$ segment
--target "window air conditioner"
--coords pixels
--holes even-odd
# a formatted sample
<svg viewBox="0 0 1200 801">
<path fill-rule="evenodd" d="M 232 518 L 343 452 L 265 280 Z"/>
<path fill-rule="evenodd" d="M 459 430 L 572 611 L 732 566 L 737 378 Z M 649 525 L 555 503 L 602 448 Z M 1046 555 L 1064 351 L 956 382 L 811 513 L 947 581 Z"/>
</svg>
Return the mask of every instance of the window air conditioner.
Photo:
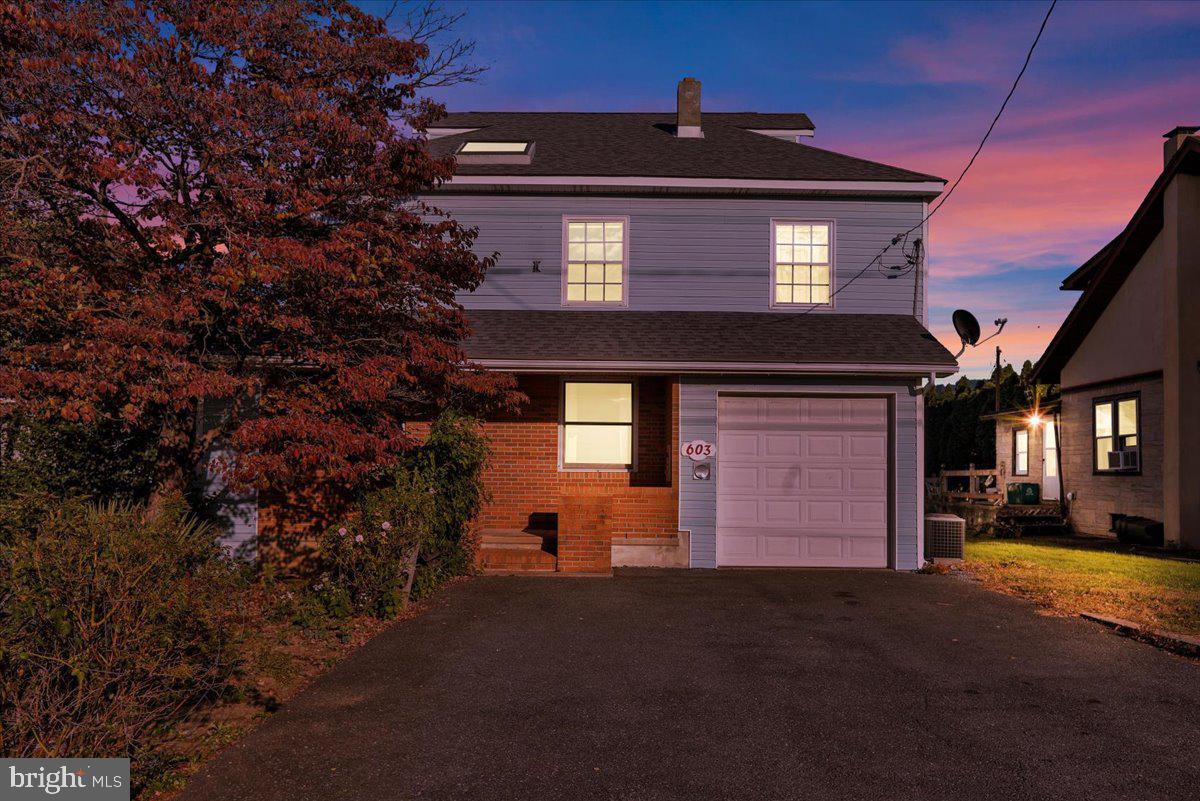
<svg viewBox="0 0 1200 801">
<path fill-rule="evenodd" d="M 1118 470 L 1137 470 L 1140 466 L 1140 452 L 1135 449 L 1127 449 L 1123 450 L 1112 451 L 1108 453 L 1108 465 L 1109 469 Z"/>
</svg>

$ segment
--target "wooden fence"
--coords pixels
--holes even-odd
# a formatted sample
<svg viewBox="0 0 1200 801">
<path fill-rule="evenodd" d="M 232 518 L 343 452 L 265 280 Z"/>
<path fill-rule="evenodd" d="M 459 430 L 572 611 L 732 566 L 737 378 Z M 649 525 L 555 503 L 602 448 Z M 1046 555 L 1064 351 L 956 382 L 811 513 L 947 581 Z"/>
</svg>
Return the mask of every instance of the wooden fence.
<svg viewBox="0 0 1200 801">
<path fill-rule="evenodd" d="M 937 490 L 946 500 L 979 500 L 988 501 L 998 504 L 1003 503 L 1004 471 L 1000 469 L 978 469 L 972 464 L 967 470 L 941 470 L 937 479 Z M 957 488 L 950 488 L 952 478 Z M 962 480 L 966 478 L 964 490 Z"/>
</svg>

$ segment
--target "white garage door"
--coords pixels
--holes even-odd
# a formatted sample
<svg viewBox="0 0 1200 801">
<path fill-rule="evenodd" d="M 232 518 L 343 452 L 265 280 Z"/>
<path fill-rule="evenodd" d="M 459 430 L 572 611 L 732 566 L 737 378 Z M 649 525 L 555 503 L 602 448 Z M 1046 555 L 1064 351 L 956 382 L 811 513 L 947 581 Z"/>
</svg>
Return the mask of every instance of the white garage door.
<svg viewBox="0 0 1200 801">
<path fill-rule="evenodd" d="M 783 566 L 886 567 L 888 563 L 888 415 L 886 399 L 841 397 L 721 397 L 718 412 L 717 563 L 721 566 Z"/>
</svg>

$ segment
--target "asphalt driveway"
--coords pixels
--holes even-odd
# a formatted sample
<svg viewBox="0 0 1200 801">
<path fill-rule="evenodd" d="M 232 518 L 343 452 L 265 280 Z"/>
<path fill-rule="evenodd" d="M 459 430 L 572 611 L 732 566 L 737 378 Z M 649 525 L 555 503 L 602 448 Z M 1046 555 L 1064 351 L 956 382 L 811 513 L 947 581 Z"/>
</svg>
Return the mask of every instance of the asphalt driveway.
<svg viewBox="0 0 1200 801">
<path fill-rule="evenodd" d="M 1023 601 L 992 594 L 961 578 L 877 571 L 619 571 L 613 580 L 486 577 L 452 587 L 428 613 L 384 632 L 207 767 L 182 796 L 195 801 L 278 799 L 736 799 L 1193 798 L 1200 783 L 1200 666 L 1078 620 L 1044 617 Z"/>
</svg>

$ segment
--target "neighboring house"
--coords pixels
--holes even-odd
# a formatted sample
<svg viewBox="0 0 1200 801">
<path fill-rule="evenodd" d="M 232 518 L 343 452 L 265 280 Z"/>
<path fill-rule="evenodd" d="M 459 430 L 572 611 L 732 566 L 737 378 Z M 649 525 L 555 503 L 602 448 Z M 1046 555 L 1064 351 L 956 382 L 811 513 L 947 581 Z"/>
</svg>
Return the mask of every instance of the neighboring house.
<svg viewBox="0 0 1200 801">
<path fill-rule="evenodd" d="M 699 82 L 683 80 L 676 113 L 587 113 L 487 112 L 450 114 L 429 131 L 432 151 L 458 157 L 457 175 L 427 199 L 463 223 L 478 228 L 477 252 L 501 254 L 481 287 L 463 297 L 475 332 L 464 348 L 485 368 L 514 372 L 531 403 L 519 413 L 485 422 L 494 454 L 485 478 L 493 499 L 482 515 L 485 567 L 605 573 L 611 563 L 686 566 L 814 566 L 918 568 L 922 562 L 923 382 L 958 369 L 952 356 L 926 329 L 925 215 L 944 180 L 808 145 L 814 126 L 805 114 L 701 113 Z M 916 227 L 877 265 L 872 260 L 895 236 Z"/>
<path fill-rule="evenodd" d="M 1018 483 L 1038 484 L 1040 501 L 1059 501 L 1061 497 L 1061 455 L 1058 448 L 1058 439 L 1060 431 L 1059 400 L 1040 403 L 1036 409 L 1009 410 L 982 417 L 995 420 L 996 469 L 999 473 L 998 490 L 1004 497 L 1008 484 Z"/>
<path fill-rule="evenodd" d="M 1035 368 L 1035 381 L 1061 384 L 1061 446 L 1063 490 L 1069 503 L 1070 521 L 1079 533 L 1108 534 L 1113 514 L 1136 515 L 1163 522 L 1166 543 L 1200 549 L 1200 181 L 1200 127 L 1179 127 L 1166 134 L 1164 169 L 1122 232 L 1062 282 L 1062 289 L 1083 292 Z"/>
</svg>

